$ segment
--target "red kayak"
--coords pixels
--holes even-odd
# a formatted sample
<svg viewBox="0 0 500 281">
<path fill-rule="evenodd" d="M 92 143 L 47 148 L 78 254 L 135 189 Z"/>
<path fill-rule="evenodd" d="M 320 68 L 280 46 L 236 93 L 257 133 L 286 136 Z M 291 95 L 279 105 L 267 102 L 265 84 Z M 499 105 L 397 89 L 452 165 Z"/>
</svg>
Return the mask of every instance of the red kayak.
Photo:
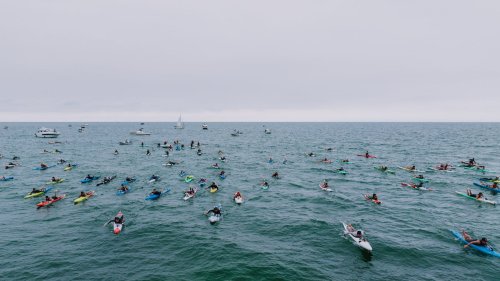
<svg viewBox="0 0 500 281">
<path fill-rule="evenodd" d="M 368 158 L 378 158 L 376 156 L 370 155 L 366 156 L 365 154 L 358 154 L 357 156 Z"/>
<path fill-rule="evenodd" d="M 56 202 L 64 198 L 65 196 L 66 195 L 62 195 L 54 199 L 47 201 L 43 201 L 36 204 L 37 208 L 47 207 Z"/>
</svg>

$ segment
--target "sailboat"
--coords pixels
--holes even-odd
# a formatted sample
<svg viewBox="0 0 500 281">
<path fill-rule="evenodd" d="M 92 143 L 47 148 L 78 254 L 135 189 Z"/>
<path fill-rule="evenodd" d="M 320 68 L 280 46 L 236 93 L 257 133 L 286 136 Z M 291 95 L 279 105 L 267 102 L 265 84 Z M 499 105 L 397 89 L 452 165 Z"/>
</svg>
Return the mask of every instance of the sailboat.
<svg viewBox="0 0 500 281">
<path fill-rule="evenodd" d="M 173 127 L 176 129 L 184 129 L 184 121 L 183 123 L 182 119 L 181 115 L 180 115 L 176 125 Z"/>
</svg>

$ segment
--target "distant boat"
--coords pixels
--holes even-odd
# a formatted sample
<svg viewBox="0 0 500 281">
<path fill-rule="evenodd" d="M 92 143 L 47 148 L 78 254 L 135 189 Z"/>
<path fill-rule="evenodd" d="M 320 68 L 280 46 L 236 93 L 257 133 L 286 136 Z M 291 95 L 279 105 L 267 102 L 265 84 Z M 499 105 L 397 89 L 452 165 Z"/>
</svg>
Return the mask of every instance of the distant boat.
<svg viewBox="0 0 500 281">
<path fill-rule="evenodd" d="M 61 134 L 54 129 L 52 129 L 41 127 L 35 134 L 35 136 L 41 138 L 56 138 Z"/>
<path fill-rule="evenodd" d="M 208 130 L 208 126 L 205 122 L 202 126 L 203 131 L 204 130 Z"/>
<path fill-rule="evenodd" d="M 269 129 L 265 129 L 264 132 L 266 134 L 271 134 L 271 130 Z"/>
<path fill-rule="evenodd" d="M 176 129 L 184 129 L 184 121 L 183 123 L 182 119 L 181 115 L 180 115 L 178 120 L 175 126 L 173 127 Z"/>
<path fill-rule="evenodd" d="M 142 122 L 141 121 L 140 125 L 144 125 L 146 123 Z"/>
<path fill-rule="evenodd" d="M 135 131 L 131 131 L 130 134 L 134 135 L 143 136 L 147 136 L 151 135 L 151 133 L 145 132 L 144 132 L 143 128 L 138 129 L 140 130 Z"/>
</svg>

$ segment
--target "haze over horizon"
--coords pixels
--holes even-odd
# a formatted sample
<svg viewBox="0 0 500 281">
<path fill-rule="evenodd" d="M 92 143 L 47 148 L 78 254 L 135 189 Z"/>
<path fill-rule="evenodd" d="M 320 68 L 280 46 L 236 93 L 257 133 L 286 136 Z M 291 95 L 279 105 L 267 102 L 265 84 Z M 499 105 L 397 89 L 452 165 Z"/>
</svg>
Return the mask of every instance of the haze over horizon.
<svg viewBox="0 0 500 281">
<path fill-rule="evenodd" d="M 181 113 L 186 122 L 245 121 L 271 122 L 288 121 L 320 122 L 375 121 L 498 122 L 500 99 L 500 39 L 497 35 L 500 24 L 500 1 L 494 1 L 271 1 L 62 1 L 21 1 L 0 2 L 0 116 L 1 122 L 24 121 L 112 121 L 175 122 Z"/>
</svg>

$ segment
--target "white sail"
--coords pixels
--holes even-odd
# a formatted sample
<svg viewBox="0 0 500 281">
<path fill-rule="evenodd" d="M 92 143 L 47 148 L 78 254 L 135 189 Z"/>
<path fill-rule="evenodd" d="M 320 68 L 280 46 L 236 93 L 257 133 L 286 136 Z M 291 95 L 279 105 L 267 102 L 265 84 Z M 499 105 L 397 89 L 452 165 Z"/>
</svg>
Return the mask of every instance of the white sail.
<svg viewBox="0 0 500 281">
<path fill-rule="evenodd" d="M 181 115 L 180 115 L 176 125 L 175 126 L 176 129 L 183 129 L 184 127 L 184 121 L 183 123 L 182 119 Z"/>
</svg>

